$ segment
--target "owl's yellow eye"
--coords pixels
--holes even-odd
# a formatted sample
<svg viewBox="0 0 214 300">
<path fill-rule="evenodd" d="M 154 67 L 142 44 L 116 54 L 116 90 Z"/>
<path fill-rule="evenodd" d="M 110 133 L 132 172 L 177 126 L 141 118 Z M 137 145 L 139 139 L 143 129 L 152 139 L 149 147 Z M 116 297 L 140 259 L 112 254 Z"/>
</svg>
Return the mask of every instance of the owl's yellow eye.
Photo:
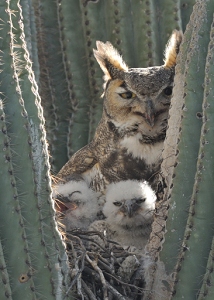
<svg viewBox="0 0 214 300">
<path fill-rule="evenodd" d="M 127 91 L 127 92 L 119 94 L 122 98 L 127 99 L 135 98 L 136 96 L 136 94 L 130 91 Z"/>
</svg>

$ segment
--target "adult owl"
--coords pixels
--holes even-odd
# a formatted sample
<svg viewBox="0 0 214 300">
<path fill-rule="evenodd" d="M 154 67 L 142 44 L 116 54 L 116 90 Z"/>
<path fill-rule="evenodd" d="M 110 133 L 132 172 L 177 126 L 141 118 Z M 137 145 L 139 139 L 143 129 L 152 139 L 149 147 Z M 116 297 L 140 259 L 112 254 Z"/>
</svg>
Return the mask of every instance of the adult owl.
<svg viewBox="0 0 214 300">
<path fill-rule="evenodd" d="M 94 55 L 105 75 L 103 110 L 103 114 L 95 133 L 94 137 L 91 142 L 74 154 L 57 175 L 59 179 L 65 178 L 69 175 L 81 175 L 93 190 L 98 192 L 105 193 L 106 187 L 110 183 L 128 179 L 145 180 L 149 182 L 156 191 L 156 176 L 160 170 L 161 159 L 161 155 L 167 127 L 168 114 L 172 92 L 176 61 L 177 56 L 182 38 L 182 34 L 178 31 L 174 31 L 168 42 L 165 52 L 165 65 L 145 68 L 129 68 L 117 51 L 109 42 L 104 43 L 99 41 L 97 43 L 97 50 L 94 50 Z"/>
</svg>

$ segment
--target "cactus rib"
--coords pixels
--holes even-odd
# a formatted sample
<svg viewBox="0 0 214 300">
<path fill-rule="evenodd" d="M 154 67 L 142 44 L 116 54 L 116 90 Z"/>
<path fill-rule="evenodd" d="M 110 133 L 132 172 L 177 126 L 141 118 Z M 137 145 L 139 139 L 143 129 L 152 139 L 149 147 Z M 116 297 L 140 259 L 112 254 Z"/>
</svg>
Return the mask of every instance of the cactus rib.
<svg viewBox="0 0 214 300">
<path fill-rule="evenodd" d="M 85 46 L 85 50 L 89 83 L 89 93 L 91 101 L 90 100 L 89 115 L 89 135 L 88 142 L 93 138 L 97 125 L 101 118 L 103 105 L 103 99 L 100 97 L 102 93 L 101 89 L 102 83 L 102 73 L 93 55 L 93 48 L 95 48 L 95 40 L 101 40 L 106 39 L 105 30 L 105 26 L 99 26 L 102 17 L 101 10 L 104 14 L 104 3 L 101 1 L 94 3 L 90 2 L 86 3 L 80 1 L 80 8 L 82 16 L 82 26 L 83 30 L 84 38 L 86 42 Z"/>
<path fill-rule="evenodd" d="M 5 261 L 3 247 L 2 248 L 2 243 L 0 240 L 0 297 L 1 299 L 5 299 L 12 300 L 12 293 L 10 283 L 9 275 L 7 270 L 7 266 Z M 0 107 L 2 104 L 3 103 L 0 103 Z M 0 109 L 1 111 L 1 107 Z M 2 117 L 2 114 L 1 115 Z"/>
<path fill-rule="evenodd" d="M 197 118 L 197 112 L 201 111 L 203 95 L 203 89 L 202 84 L 204 76 L 205 61 L 204 48 L 198 48 L 197 45 L 199 42 L 199 34 L 203 35 L 203 42 L 205 46 L 208 45 L 209 39 L 208 33 L 209 31 L 207 23 L 204 20 L 206 13 L 206 4 L 202 1 L 198 1 L 192 19 L 195 15 L 195 19 L 191 21 L 197 25 L 192 29 L 191 40 L 189 46 L 187 49 L 187 56 L 184 74 L 184 82 L 178 83 L 181 90 L 183 89 L 184 104 L 182 108 L 182 114 L 181 123 L 178 129 L 180 130 L 175 166 L 172 177 L 173 178 L 169 193 L 170 197 L 170 204 L 171 208 L 168 216 L 169 220 L 166 228 L 167 232 L 165 236 L 167 241 L 164 245 L 165 250 L 160 253 L 161 260 L 165 261 L 167 270 L 168 272 L 172 272 L 173 268 L 175 265 L 179 246 L 178 241 L 182 239 L 188 214 L 189 203 L 192 192 L 192 188 L 194 184 L 194 179 L 196 171 L 196 166 L 195 161 L 197 161 L 199 145 L 199 141 L 201 128 L 201 120 Z M 200 18 L 198 18 L 197 12 L 200 11 Z M 197 18 L 197 24 L 193 21 Z M 165 256 L 168 252 L 168 256 L 167 260 Z M 180 54 L 182 57 L 182 48 Z M 167 140 L 165 145 L 169 144 Z M 170 235 L 170 241 L 168 238 Z M 197 93 L 195 92 L 197 88 Z"/>
<path fill-rule="evenodd" d="M 214 272 L 213 274 L 214 266 L 214 237 L 212 240 L 212 243 L 209 255 L 207 262 L 206 271 L 203 280 L 201 288 L 198 294 L 198 300 L 212 300 L 214 295 Z"/>
<path fill-rule="evenodd" d="M 22 46 L 23 52 L 26 62 L 26 69 L 29 73 L 25 75 L 29 80 L 28 90 L 27 85 L 28 81 L 23 78 L 24 76 L 20 75 L 21 83 L 25 81 L 25 95 L 23 91 L 24 99 L 27 99 L 27 95 L 32 97 L 31 101 L 25 101 L 30 123 L 28 129 L 28 133 L 31 138 L 31 156 L 33 163 L 34 178 L 35 188 L 34 193 L 37 197 L 37 205 L 38 209 L 41 233 L 41 241 L 44 248 L 45 257 L 48 261 L 49 269 L 52 273 L 51 284 L 53 280 L 55 282 L 52 284 L 53 294 L 57 293 L 62 294 L 63 290 L 59 290 L 59 286 L 66 286 L 66 280 L 68 268 L 67 263 L 67 257 L 65 253 L 65 249 L 58 231 L 56 230 L 56 226 L 54 214 L 53 203 L 51 197 L 50 164 L 49 166 L 48 153 L 44 125 L 45 123 L 41 106 L 41 101 L 38 90 L 32 70 L 32 64 L 29 59 L 29 53 L 28 53 L 25 41 L 24 32 L 20 36 L 20 43 Z M 22 10 L 18 1 L 18 6 L 20 14 L 19 23 L 21 28 L 23 28 L 22 20 L 23 20 Z M 35 111 L 33 104 L 34 101 L 38 110 L 38 117 Z M 52 235 L 48 237 L 51 231 Z M 46 204 L 44 201 L 46 198 Z"/>
<path fill-rule="evenodd" d="M 131 67 L 144 67 L 153 66 L 158 64 L 156 47 L 157 47 L 156 41 L 155 30 L 155 22 L 156 24 L 155 15 L 155 9 L 152 1 L 145 1 L 141 0 L 137 2 L 131 2 L 132 16 L 138 20 L 138 22 L 133 21 L 134 42 L 134 46 L 135 66 L 134 65 Z"/>
<path fill-rule="evenodd" d="M 42 70 L 45 71 L 41 75 L 44 79 L 41 86 L 42 103 L 44 107 L 47 107 L 46 118 L 47 125 L 48 137 L 49 146 L 51 151 L 52 163 L 52 170 L 57 173 L 61 167 L 65 164 L 68 158 L 67 149 L 67 138 L 71 104 L 70 102 L 65 75 L 63 67 L 63 61 L 60 42 L 60 31 L 58 27 L 57 16 L 57 6 L 56 2 L 39 0 L 35 3 L 37 15 L 38 32 L 40 61 Z"/>
<path fill-rule="evenodd" d="M 29 299 L 54 299 L 57 294 L 58 299 L 62 299 L 63 290 L 63 286 L 66 285 L 68 268 L 66 261 L 65 249 L 59 234 L 56 229 L 56 224 L 54 221 L 54 214 L 53 205 L 50 194 L 51 188 L 48 155 L 47 147 L 44 128 L 44 120 L 37 87 L 34 76 L 25 39 L 22 8 L 19 1 L 6 1 L 7 6 L 3 15 L 7 20 L 4 24 L 6 38 L 1 40 L 1 47 L 3 51 L 4 67 L 1 76 L 2 85 L 1 90 L 5 96 L 5 102 L 6 122 L 10 124 L 7 128 L 7 133 L 13 140 L 13 144 L 6 143 L 10 145 L 10 152 L 6 159 L 11 163 L 10 174 L 12 179 L 11 183 L 15 190 L 10 198 L 17 201 L 10 201 L 11 209 L 19 214 L 19 220 L 12 230 L 21 240 L 19 259 L 21 266 L 16 268 L 14 253 L 7 259 L 10 267 L 15 268 L 19 275 L 14 272 L 12 277 L 13 283 L 12 295 L 17 299 L 22 298 Z M 6 249 L 13 249 L 9 243 L 6 244 Z M 8 81 L 13 83 L 8 87 Z M 10 236 L 12 244 L 15 241 Z M 5 223 L 8 227 L 9 220 Z M 5 213 L 5 217 L 11 214 Z M 20 242 L 16 242 L 18 247 Z"/>
<path fill-rule="evenodd" d="M 175 287 L 176 291 L 175 299 L 179 299 L 184 293 L 187 298 L 191 296 L 193 290 L 198 290 L 200 285 L 202 274 L 205 272 L 206 260 L 208 256 L 211 243 L 214 232 L 212 224 L 214 207 L 213 198 L 214 189 L 213 185 L 214 177 L 214 173 L 207 172 L 209 166 L 214 164 L 214 159 L 212 146 L 212 142 L 214 131 L 214 126 L 212 118 L 214 111 L 213 99 L 214 95 L 213 88 L 213 81 L 214 67 L 212 62 L 214 57 L 212 50 L 214 46 L 214 23 L 212 23 L 210 34 L 210 40 L 208 48 L 208 53 L 206 61 L 204 85 L 203 112 L 203 124 L 201 129 L 200 146 L 198 155 L 197 168 L 191 201 L 188 219 L 183 241 L 176 268 L 176 270 L 179 269 L 178 278 L 178 282 Z M 193 280 L 189 280 L 186 286 L 186 279 L 193 271 L 195 279 Z M 210 4 L 207 4 L 207 8 L 212 11 L 214 10 L 214 5 Z M 197 261 L 197 264 L 196 264 L 192 261 Z M 214 16 L 208 16 L 211 18 Z"/>
<path fill-rule="evenodd" d="M 84 39 L 83 30 L 81 22 L 81 13 L 78 1 L 71 1 L 67 2 L 58 0 L 57 3 L 57 12 L 60 36 L 61 49 L 63 60 L 64 72 L 65 72 L 70 104 L 71 105 L 70 114 L 71 114 L 68 128 L 67 147 L 68 155 L 69 157 L 80 148 L 87 144 L 88 140 L 89 124 L 90 90 L 86 70 L 86 56 L 84 47 L 79 47 L 79 44 L 84 45 Z M 75 26 L 78 22 L 79 26 Z"/>
</svg>

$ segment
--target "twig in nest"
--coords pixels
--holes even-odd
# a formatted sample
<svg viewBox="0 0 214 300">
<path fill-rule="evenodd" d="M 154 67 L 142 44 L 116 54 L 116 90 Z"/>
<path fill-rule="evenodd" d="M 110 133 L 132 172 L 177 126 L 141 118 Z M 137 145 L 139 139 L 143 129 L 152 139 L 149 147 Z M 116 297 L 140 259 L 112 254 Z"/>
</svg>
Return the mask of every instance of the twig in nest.
<svg viewBox="0 0 214 300">
<path fill-rule="evenodd" d="M 94 269 L 95 270 L 97 271 L 100 277 L 101 283 L 102 281 L 103 289 L 103 295 L 104 300 L 108 300 L 107 287 L 106 281 L 102 271 L 98 266 L 96 262 L 97 261 L 93 261 L 89 258 L 88 254 L 86 254 L 86 258 L 87 260 L 91 265 Z"/>
<path fill-rule="evenodd" d="M 88 296 L 89 296 L 90 300 L 97 300 L 96 296 L 94 295 L 92 291 L 88 288 L 87 284 L 82 280 L 81 279 L 82 286 Z"/>
<path fill-rule="evenodd" d="M 119 283 L 124 286 L 130 287 L 135 289 L 141 292 L 145 291 L 145 289 L 143 289 L 132 284 L 124 283 L 126 282 L 122 281 L 115 276 L 109 273 L 104 271 L 105 274 L 111 277 L 117 281 Z"/>
<path fill-rule="evenodd" d="M 82 299 L 84 299 L 84 298 L 81 291 L 81 275 L 85 267 L 84 261 L 85 263 L 86 250 L 78 260 L 76 260 L 75 265 L 75 269 L 78 270 L 69 287 L 65 295 L 64 300 L 66 297 L 69 293 L 69 292 L 76 282 L 77 282 L 78 294 L 82 296 Z M 79 268 L 78 263 L 81 258 L 81 268 Z"/>
<path fill-rule="evenodd" d="M 106 284 L 108 289 L 113 295 L 117 297 L 117 299 L 122 300 L 127 300 L 127 298 L 122 295 L 111 285 L 107 282 Z"/>
<path fill-rule="evenodd" d="M 77 257 L 77 255 L 72 242 L 70 242 L 70 245 L 72 249 L 72 253 L 74 258 L 75 258 L 75 271 L 77 271 L 77 272 L 70 285 L 66 293 L 64 299 L 68 294 L 69 292 L 76 282 L 77 282 L 77 290 L 79 295 L 84 299 L 84 297 L 81 290 L 81 276 L 83 271 L 85 267 L 85 262 L 86 250 L 82 243 L 81 239 L 77 238 L 79 237 L 74 236 L 79 242 L 83 249 L 83 253 L 82 253 L 81 257 Z M 79 269 L 79 261 L 81 261 L 81 266 Z"/>
</svg>

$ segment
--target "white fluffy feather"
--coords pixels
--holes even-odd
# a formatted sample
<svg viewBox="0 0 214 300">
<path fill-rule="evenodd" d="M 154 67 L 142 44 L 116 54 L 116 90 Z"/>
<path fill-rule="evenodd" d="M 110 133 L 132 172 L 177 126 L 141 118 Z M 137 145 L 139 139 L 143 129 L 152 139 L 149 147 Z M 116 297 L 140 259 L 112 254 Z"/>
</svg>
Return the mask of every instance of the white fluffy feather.
<svg viewBox="0 0 214 300">
<path fill-rule="evenodd" d="M 90 189 L 85 181 L 76 181 L 72 180 L 64 184 L 60 184 L 54 188 L 54 198 L 61 202 L 65 204 L 68 208 L 64 213 L 64 217 L 62 222 L 66 227 L 67 232 L 73 228 L 78 228 L 85 229 L 97 218 L 97 214 L 100 209 L 98 203 L 97 197 L 97 193 Z M 72 204 L 76 208 L 71 208 Z M 65 198 L 66 202 L 62 200 Z"/>
<path fill-rule="evenodd" d="M 147 242 L 151 229 L 156 198 L 155 194 L 147 182 L 141 182 L 133 180 L 129 180 L 116 183 L 113 183 L 108 186 L 106 194 L 106 202 L 103 208 L 103 212 L 107 219 L 103 221 L 96 221 L 90 226 L 90 230 L 97 230 L 106 234 L 107 238 L 120 243 L 123 247 L 132 246 L 138 249 L 143 249 Z M 129 201 L 135 202 L 135 199 L 139 199 L 141 198 L 146 200 L 139 205 L 139 210 L 134 211 L 133 215 L 129 216 L 121 210 L 121 207 L 115 206 L 114 202 L 120 201 L 125 205 Z"/>
</svg>

